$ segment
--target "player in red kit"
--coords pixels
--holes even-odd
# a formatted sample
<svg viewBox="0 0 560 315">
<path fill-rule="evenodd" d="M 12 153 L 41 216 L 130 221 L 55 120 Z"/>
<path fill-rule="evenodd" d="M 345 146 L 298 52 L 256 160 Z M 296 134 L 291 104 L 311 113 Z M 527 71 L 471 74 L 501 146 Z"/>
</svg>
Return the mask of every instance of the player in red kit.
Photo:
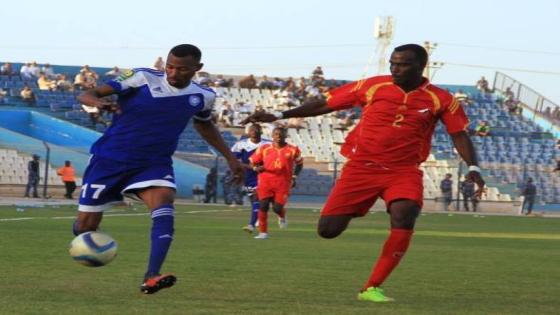
<svg viewBox="0 0 560 315">
<path fill-rule="evenodd" d="M 272 204 L 272 209 L 279 217 L 280 227 L 286 227 L 287 224 L 284 207 L 288 199 L 290 188 L 294 187 L 296 178 L 303 168 L 303 161 L 299 147 L 286 143 L 287 131 L 283 127 L 278 127 L 273 130 L 272 137 L 272 143 L 262 145 L 250 158 L 253 168 L 258 174 L 258 181 L 257 194 L 260 203 L 260 207 L 258 215 L 259 229 L 259 233 L 254 239 L 268 239 L 268 210 Z"/>
<path fill-rule="evenodd" d="M 326 99 L 313 100 L 293 109 L 279 113 L 255 113 L 245 121 L 271 122 L 283 118 L 316 116 L 356 106 L 362 106 L 362 115 L 360 121 L 348 135 L 340 152 L 348 159 L 323 209 L 318 224 L 318 234 L 325 238 L 335 238 L 343 232 L 352 218 L 364 216 L 379 197 L 384 200 L 390 217 L 391 229 L 382 251 L 369 278 L 358 295 L 359 300 L 378 302 L 389 302 L 394 300 L 386 296 L 380 287 L 405 254 L 411 240 L 416 219 L 423 205 L 423 174 L 419 167 L 429 154 L 431 147 L 431 139 L 437 122 L 442 121 L 451 137 L 456 149 L 469 166 L 467 177 L 478 185 L 477 196 L 481 195 L 485 184 L 481 176 L 474 148 L 466 131 L 468 120 L 460 104 L 450 93 L 431 84 L 422 76 L 428 57 L 425 48 L 415 44 L 408 44 L 394 48 L 390 60 L 391 76 L 376 76 L 345 85 L 326 93 Z"/>
</svg>

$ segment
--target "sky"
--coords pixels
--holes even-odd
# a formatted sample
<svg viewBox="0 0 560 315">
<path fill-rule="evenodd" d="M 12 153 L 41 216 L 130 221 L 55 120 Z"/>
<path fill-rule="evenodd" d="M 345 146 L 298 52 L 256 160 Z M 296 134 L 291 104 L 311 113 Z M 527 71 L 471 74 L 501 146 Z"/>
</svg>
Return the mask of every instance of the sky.
<svg viewBox="0 0 560 315">
<path fill-rule="evenodd" d="M 377 74 L 377 41 L 372 34 L 376 16 L 392 16 L 395 24 L 393 38 L 387 54 L 396 46 L 408 43 L 438 43 L 429 60 L 444 63 L 431 79 L 436 84 L 473 84 L 483 75 L 491 82 L 496 71 L 500 71 L 529 86 L 555 103 L 560 104 L 560 1 L 556 0 L 508 1 L 500 0 L 441 1 L 437 0 L 393 0 L 389 1 L 365 0 L 285 0 L 279 1 L 237 0 L 189 1 L 103 0 L 81 3 L 74 0 L 46 1 L 19 1 L 10 0 L 2 2 L 0 60 L 16 62 L 34 61 L 62 65 L 118 66 L 123 68 L 150 67 L 158 56 L 166 56 L 170 48 L 180 43 L 191 43 L 201 48 L 206 71 L 216 74 L 245 75 L 249 74 L 288 77 L 309 76 L 316 65 L 321 65 L 327 78 L 354 80 Z"/>
</svg>

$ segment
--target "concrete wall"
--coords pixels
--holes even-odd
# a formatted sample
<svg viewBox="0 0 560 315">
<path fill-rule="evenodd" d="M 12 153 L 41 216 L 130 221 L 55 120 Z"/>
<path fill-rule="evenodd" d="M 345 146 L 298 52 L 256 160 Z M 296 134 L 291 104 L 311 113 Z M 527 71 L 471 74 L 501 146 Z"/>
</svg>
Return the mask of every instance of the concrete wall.
<svg viewBox="0 0 560 315">
<path fill-rule="evenodd" d="M 51 148 L 50 157 L 50 164 L 56 167 L 63 165 L 65 160 L 71 160 L 74 165 L 79 176 L 83 174 L 89 158 L 89 146 L 102 135 L 98 132 L 40 113 L 24 110 L 0 110 L 0 145 L 29 154 L 38 154 L 45 160 L 46 150 L 42 142 L 47 142 Z M 180 159 L 173 160 L 178 190 L 178 196 L 183 197 L 191 197 L 193 184 L 204 185 L 208 169 Z"/>
</svg>

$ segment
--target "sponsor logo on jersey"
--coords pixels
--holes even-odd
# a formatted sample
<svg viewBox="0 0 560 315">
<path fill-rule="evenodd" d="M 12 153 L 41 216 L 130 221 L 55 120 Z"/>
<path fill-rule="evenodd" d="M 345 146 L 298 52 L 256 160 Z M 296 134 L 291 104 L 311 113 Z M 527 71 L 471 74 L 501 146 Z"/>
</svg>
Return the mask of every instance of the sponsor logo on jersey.
<svg viewBox="0 0 560 315">
<path fill-rule="evenodd" d="M 155 92 L 159 92 L 159 93 L 163 92 L 162 88 L 159 86 L 156 87 L 152 89 L 151 90 Z"/>
<path fill-rule="evenodd" d="M 116 81 L 119 82 L 123 81 L 133 76 L 134 75 L 134 71 L 132 70 L 127 70 L 119 76 L 117 77 Z"/>
</svg>

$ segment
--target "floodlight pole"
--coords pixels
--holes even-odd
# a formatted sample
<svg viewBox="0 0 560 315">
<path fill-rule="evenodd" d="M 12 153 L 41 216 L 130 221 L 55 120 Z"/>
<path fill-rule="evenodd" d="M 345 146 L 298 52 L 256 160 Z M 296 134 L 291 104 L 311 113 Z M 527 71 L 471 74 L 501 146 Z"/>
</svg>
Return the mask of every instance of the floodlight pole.
<svg viewBox="0 0 560 315">
<path fill-rule="evenodd" d="M 377 44 L 376 48 L 378 64 L 377 74 L 381 74 L 384 73 L 387 63 L 386 52 L 391 43 L 393 36 L 394 25 L 394 21 L 392 16 L 385 16 L 381 17 L 376 17 L 374 27 L 374 36 L 377 40 Z M 367 67 L 366 70 L 367 73 Z"/>
</svg>

